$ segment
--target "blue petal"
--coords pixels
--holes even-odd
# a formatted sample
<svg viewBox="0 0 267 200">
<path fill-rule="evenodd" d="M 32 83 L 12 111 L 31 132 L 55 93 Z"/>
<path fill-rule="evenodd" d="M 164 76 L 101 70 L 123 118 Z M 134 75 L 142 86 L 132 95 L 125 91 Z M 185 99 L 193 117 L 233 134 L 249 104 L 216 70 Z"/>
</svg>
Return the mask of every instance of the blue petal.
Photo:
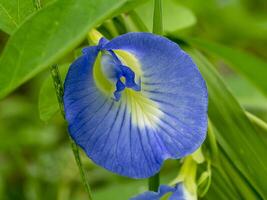
<svg viewBox="0 0 267 200">
<path fill-rule="evenodd" d="M 189 56 L 182 51 L 176 44 L 165 38 L 146 33 L 129 33 L 113 39 L 109 42 L 105 41 L 101 46 L 86 48 L 85 54 L 73 63 L 68 73 L 65 84 L 64 105 L 70 133 L 75 142 L 80 145 L 91 159 L 96 163 L 111 171 L 128 177 L 141 178 L 149 177 L 157 172 L 166 158 L 180 158 L 194 152 L 201 144 L 206 136 L 207 118 L 207 92 L 205 83 L 197 68 Z M 93 69 L 98 53 L 100 49 L 111 50 L 120 50 L 128 52 L 137 59 L 141 67 L 140 72 L 141 88 L 135 87 L 132 74 L 124 83 L 136 90 L 142 89 L 138 92 L 127 88 L 116 95 L 122 97 L 117 103 L 109 94 L 102 91 L 97 85 Z M 118 91 L 123 89 L 120 81 L 117 86 Z M 131 65 L 122 64 L 132 69 Z"/>
<path fill-rule="evenodd" d="M 121 95 L 121 90 L 122 92 L 125 88 L 125 86 L 119 78 L 116 84 L 116 91 L 114 93 L 115 100 L 118 101 L 120 99 Z"/>
<path fill-rule="evenodd" d="M 166 194 L 170 192 L 171 193 L 169 198 L 167 199 L 172 200 L 192 200 L 195 198 L 189 195 L 185 193 L 187 193 L 182 183 L 180 183 L 172 187 L 165 185 L 161 185 L 158 190 L 158 192 L 149 191 L 145 192 L 144 193 L 130 199 L 131 200 L 160 200 Z M 165 199 L 164 197 L 163 199 Z"/>
<path fill-rule="evenodd" d="M 134 89 L 135 91 L 139 91 L 141 90 L 140 86 L 135 83 L 135 75 L 134 73 L 129 67 L 125 66 L 122 65 L 121 68 L 122 66 L 122 71 L 124 75 L 126 80 L 125 79 L 126 84 L 125 82 L 126 87 Z"/>
<path fill-rule="evenodd" d="M 179 183 L 181 184 L 178 184 L 175 186 L 175 190 L 171 196 L 170 196 L 169 200 L 194 200 L 192 199 L 191 199 L 189 195 L 186 195 L 186 192 L 184 187 L 182 183 Z"/>
<path fill-rule="evenodd" d="M 131 200 L 160 200 L 161 197 L 170 192 L 175 192 L 175 188 L 165 185 L 160 185 L 159 190 L 158 188 L 158 192 L 149 191 L 145 192 L 144 193 L 130 199 Z"/>
<path fill-rule="evenodd" d="M 193 61 L 184 51 L 180 49 L 178 45 L 165 38 L 148 33 L 129 33 L 113 39 L 103 47 L 109 49 L 120 49 L 131 53 L 138 59 L 141 64 L 143 73 L 142 80 L 142 92 L 146 94 L 149 98 L 157 103 L 160 109 L 164 114 L 159 124 L 159 129 L 154 133 L 159 139 L 158 143 L 151 142 L 151 146 L 161 146 L 164 157 L 179 158 L 189 154 L 196 150 L 205 139 L 207 126 L 207 105 L 208 101 L 206 85 L 199 71 Z"/>
<path fill-rule="evenodd" d="M 119 100 L 121 96 L 121 92 L 127 87 L 132 89 L 136 91 L 140 91 L 140 85 L 136 84 L 135 81 L 135 74 L 132 70 L 132 69 L 122 64 L 121 62 L 115 53 L 111 50 L 107 51 L 109 52 L 104 51 L 101 59 L 102 69 L 105 72 L 106 78 L 113 82 L 113 83 L 116 82 L 116 89 L 114 92 L 114 96 L 116 101 L 118 101 Z M 125 79 L 125 85 L 121 80 L 122 77 L 126 78 Z"/>
</svg>

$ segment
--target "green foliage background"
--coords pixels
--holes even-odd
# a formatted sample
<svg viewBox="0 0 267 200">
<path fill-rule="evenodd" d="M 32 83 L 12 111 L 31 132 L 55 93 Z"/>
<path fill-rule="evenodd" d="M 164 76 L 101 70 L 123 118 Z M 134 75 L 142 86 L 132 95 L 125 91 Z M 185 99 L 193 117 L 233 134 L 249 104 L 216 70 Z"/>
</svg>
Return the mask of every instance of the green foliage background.
<svg viewBox="0 0 267 200">
<path fill-rule="evenodd" d="M 88 45 L 87 33 L 95 27 L 108 38 L 131 31 L 152 31 L 153 17 L 153 0 L 143 0 L 0 0 L 0 172 L 0 199 L 6 200 L 81 199 L 87 198 L 79 176 L 79 172 L 72 154 L 66 131 L 66 125 L 60 114 L 48 67 L 58 62 L 63 80 L 70 64 L 79 54 L 81 47 Z M 189 1 L 175 0 L 163 0 L 163 25 L 164 35 L 181 45 L 194 59 L 207 83 L 209 94 L 209 135 L 203 147 L 204 156 L 211 164 L 211 186 L 203 199 L 219 200 L 240 199 L 267 199 L 267 79 L 267 0 L 193 0 Z M 147 180 L 133 180 L 115 175 L 93 164 L 83 153 L 82 158 L 84 162 L 95 200 L 115 199 L 124 200 L 147 189 Z M 181 165 L 179 161 L 170 160 L 165 163 L 161 173 L 161 182 L 168 184 L 177 174 Z M 205 171 L 206 165 L 199 165 L 199 173 Z M 210 134 L 214 134 L 216 141 L 211 138 Z"/>
</svg>

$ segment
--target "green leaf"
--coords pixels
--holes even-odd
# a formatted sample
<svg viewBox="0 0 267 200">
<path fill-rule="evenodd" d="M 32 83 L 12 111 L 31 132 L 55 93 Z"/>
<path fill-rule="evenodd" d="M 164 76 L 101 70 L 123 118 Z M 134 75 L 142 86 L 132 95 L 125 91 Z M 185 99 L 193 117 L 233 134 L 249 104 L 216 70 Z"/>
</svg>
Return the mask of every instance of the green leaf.
<svg viewBox="0 0 267 200">
<path fill-rule="evenodd" d="M 38 12 L 25 22 L 10 38 L 0 60 L 0 98 L 5 96 L 17 87 L 37 74 L 71 50 L 84 39 L 88 31 L 92 28 L 101 23 L 107 18 L 128 10 L 145 1 L 142 0 L 66 0 L 59 0 L 54 3 L 49 5 Z"/>
<path fill-rule="evenodd" d="M 34 12 L 35 8 L 33 2 L 33 0 L 0 0 L 0 29 L 9 34 L 12 34 L 19 26 L 25 19 L 27 17 Z"/>
<path fill-rule="evenodd" d="M 162 10 L 163 29 L 165 33 L 168 32 L 176 32 L 182 29 L 188 28 L 196 23 L 196 18 L 192 11 L 185 7 L 179 4 L 173 0 L 163 0 L 162 2 L 162 6 L 163 12 Z M 153 1 L 149 1 L 136 9 L 136 11 L 140 18 L 141 18 L 148 29 L 152 32 L 153 20 L 153 9 L 152 9 L 154 6 Z"/>
<path fill-rule="evenodd" d="M 47 121 L 51 119 L 59 110 L 58 100 L 57 99 L 55 90 L 52 78 L 50 75 L 44 82 L 41 88 L 39 95 L 39 103 L 38 103 L 40 119 L 44 121 Z M 70 65 L 71 64 L 67 63 L 59 66 L 59 70 L 61 75 L 62 82 L 64 82 L 66 76 Z"/>
<path fill-rule="evenodd" d="M 220 161 L 220 165 L 212 167 L 212 183 L 210 189 L 204 198 L 205 199 L 209 199 L 213 200 L 216 196 L 216 199 L 224 200 L 233 199 L 245 199 L 254 200 L 261 199 L 251 186 L 238 170 L 236 168 L 231 160 L 227 159 L 225 152 L 224 154 L 221 148 L 220 151 L 220 155 L 218 158 Z"/>
<path fill-rule="evenodd" d="M 263 112 L 267 112 L 267 98 L 250 82 L 246 79 L 242 77 L 235 75 L 228 75 L 223 77 L 225 82 L 231 91 L 232 93 L 243 107 L 248 110 L 257 111 L 263 113 Z"/>
<path fill-rule="evenodd" d="M 253 186 L 250 185 L 250 184 L 237 169 L 234 162 L 228 158 L 226 154 L 221 150 L 220 158 L 221 162 L 221 167 L 225 172 L 238 192 L 239 193 L 241 197 L 238 199 L 247 199 L 254 200 L 261 199 L 259 195 L 254 190 Z"/>
<path fill-rule="evenodd" d="M 224 170 L 223 171 L 221 167 L 213 167 L 212 170 L 212 179 L 211 186 L 208 192 L 204 197 L 203 199 L 208 200 L 212 200 L 217 199 L 219 200 L 240 199 L 240 197 L 238 193 L 234 188 L 233 183 L 232 185 L 231 180 L 227 175 Z"/>
<path fill-rule="evenodd" d="M 264 199 L 267 198 L 266 184 L 267 176 L 267 166 L 266 149 L 266 145 L 259 136 L 255 128 L 246 115 L 244 111 L 237 102 L 226 87 L 212 65 L 197 51 L 191 50 L 188 51 L 195 61 L 206 81 L 208 87 L 209 99 L 209 109 L 208 113 L 211 121 L 218 131 L 216 135 L 219 144 L 227 156 L 244 178 L 253 187 L 253 191 Z"/>
<path fill-rule="evenodd" d="M 198 47 L 211 54 L 219 57 L 223 59 L 229 64 L 230 64 L 230 67 L 244 76 L 249 80 L 257 87 L 266 95 L 267 95 L 267 83 L 266 79 L 267 71 L 267 62 L 266 62 L 262 60 L 261 59 L 249 54 L 229 47 L 200 39 L 193 38 L 195 39 L 187 39 L 188 42 L 194 46 Z"/>
<path fill-rule="evenodd" d="M 210 160 L 211 162 L 212 170 L 211 175 L 212 173 L 212 183 L 209 190 L 204 199 L 215 199 L 215 197 L 219 199 L 243 199 L 244 195 L 247 197 L 254 197 L 249 199 L 255 199 L 256 194 L 254 194 L 253 189 L 247 185 L 247 181 L 243 179 L 242 175 L 234 168 L 233 163 L 229 159 L 225 159 L 225 154 L 222 149 L 223 148 L 218 148 L 217 144 L 207 146 L 208 143 L 213 144 L 215 142 L 210 143 L 211 136 L 214 136 L 213 141 L 215 139 L 215 135 L 221 134 L 212 124 L 209 120 L 208 133 L 207 139 L 204 146 L 202 146 L 202 150 L 206 150 L 206 151 L 210 152 L 210 157 L 207 153 L 205 157 L 209 160 L 212 156 L 214 158 Z M 241 188 L 242 192 L 240 194 L 239 191 Z M 238 187 L 235 186 L 238 185 Z"/>
</svg>

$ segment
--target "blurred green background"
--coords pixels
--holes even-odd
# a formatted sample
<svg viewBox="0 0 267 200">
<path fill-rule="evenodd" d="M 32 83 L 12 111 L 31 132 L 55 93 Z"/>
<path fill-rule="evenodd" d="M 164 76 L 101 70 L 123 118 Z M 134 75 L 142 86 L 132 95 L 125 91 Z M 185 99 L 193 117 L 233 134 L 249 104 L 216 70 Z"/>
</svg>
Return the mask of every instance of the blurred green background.
<svg viewBox="0 0 267 200">
<path fill-rule="evenodd" d="M 53 199 L 62 200 L 87 199 L 70 146 L 66 130 L 66 125 L 59 112 L 45 122 L 40 119 L 39 106 L 40 102 L 44 96 L 39 97 L 40 91 L 49 74 L 49 69 L 24 84 L 0 102 L 0 200 L 38 200 Z M 166 3 L 163 1 L 163 12 L 166 35 L 179 38 L 189 37 L 195 37 L 222 44 L 235 49 L 240 49 L 267 62 L 267 0 L 178 0 Z M 226 61 L 216 54 L 203 52 L 214 65 L 222 77 L 225 83 L 243 108 L 267 122 L 267 101 L 265 96 L 255 85 L 233 70 Z M 145 190 L 147 186 L 147 180 L 135 180 L 117 176 L 92 163 L 83 153 L 82 158 L 84 162 L 95 200 L 104 200 L 109 199 L 124 200 Z M 116 22 L 122 19 L 129 20 L 123 14 L 113 20 L 118 29 L 114 32 L 109 25 L 110 21 L 106 22 L 98 29 L 108 37 L 112 37 L 119 33 L 131 30 L 129 21 L 125 21 L 125 25 L 122 29 Z M 173 179 L 179 171 L 179 161 L 167 161 L 161 173 L 162 183 L 167 183 Z M 153 6 L 150 2 L 135 9 L 135 13 L 151 28 Z M 10 36 L 4 31 L 0 31 L 0 53 L 3 50 Z M 65 59 L 70 63 L 74 56 L 67 55 Z M 45 5 L 47 1 L 41 2 Z"/>
</svg>

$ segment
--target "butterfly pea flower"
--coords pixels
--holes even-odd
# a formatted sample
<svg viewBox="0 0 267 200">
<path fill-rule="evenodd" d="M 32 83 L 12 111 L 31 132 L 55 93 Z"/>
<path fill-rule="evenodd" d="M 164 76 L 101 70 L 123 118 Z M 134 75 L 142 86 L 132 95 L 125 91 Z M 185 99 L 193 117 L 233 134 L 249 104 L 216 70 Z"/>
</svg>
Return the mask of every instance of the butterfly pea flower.
<svg viewBox="0 0 267 200">
<path fill-rule="evenodd" d="M 173 200 L 197 200 L 197 196 L 195 194 L 191 194 L 184 186 L 183 183 L 179 183 L 174 186 L 163 185 L 159 186 L 158 192 L 149 191 L 145 192 L 144 193 L 130 199 L 131 200 Z"/>
<path fill-rule="evenodd" d="M 70 67 L 64 85 L 64 106 L 69 132 L 74 141 L 85 151 L 89 158 L 97 164 L 115 173 L 132 178 L 146 178 L 158 173 L 165 159 L 178 159 L 194 152 L 202 143 L 206 136 L 207 120 L 207 91 L 205 82 L 196 66 L 190 57 L 175 43 L 166 38 L 148 33 L 127 33 L 109 41 L 102 37 L 97 45 L 84 48 L 83 55 L 76 59 Z"/>
</svg>

